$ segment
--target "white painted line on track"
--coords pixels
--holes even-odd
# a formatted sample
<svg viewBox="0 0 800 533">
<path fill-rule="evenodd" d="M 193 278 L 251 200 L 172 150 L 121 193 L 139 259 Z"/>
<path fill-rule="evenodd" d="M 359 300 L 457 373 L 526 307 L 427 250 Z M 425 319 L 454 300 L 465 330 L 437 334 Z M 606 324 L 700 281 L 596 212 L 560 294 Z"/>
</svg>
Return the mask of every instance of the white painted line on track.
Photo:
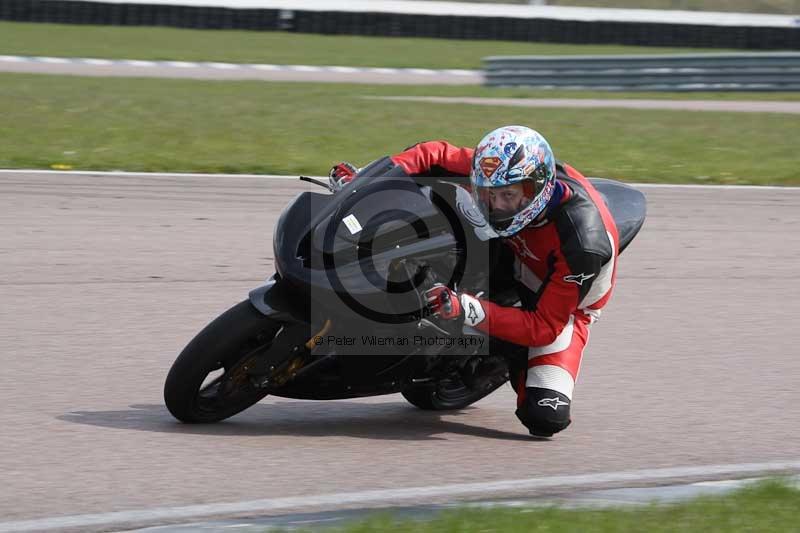
<svg viewBox="0 0 800 533">
<path fill-rule="evenodd" d="M 234 174 L 226 173 L 219 174 L 211 173 L 184 173 L 150 172 L 104 171 L 76 170 L 22 169 L 0 169 L 0 174 L 39 174 L 62 175 L 81 175 L 101 177 L 143 177 L 152 178 L 165 177 L 188 178 L 240 178 L 263 179 L 298 179 L 299 175 Z M 740 185 L 669 184 L 625 182 L 629 185 L 639 188 L 668 189 L 672 188 L 681 189 L 699 189 L 718 190 L 722 189 L 759 191 L 764 190 L 777 190 L 793 192 L 800 192 L 800 186 Z M 327 180 L 327 176 L 308 176 L 316 179 Z"/>
<path fill-rule="evenodd" d="M 28 64 L 33 71 L 44 74 L 67 73 L 95 76 L 108 74 L 108 69 L 101 67 L 122 67 L 115 69 L 114 74 L 124 76 L 135 76 L 143 73 L 138 67 L 158 67 L 161 72 L 147 74 L 163 77 L 176 77 L 196 76 L 202 79 L 218 79 L 214 71 L 240 72 L 244 79 L 251 79 L 246 71 L 255 71 L 281 73 L 280 79 L 307 81 L 312 74 L 319 81 L 339 82 L 346 81 L 340 74 L 351 75 L 353 83 L 369 83 L 370 79 L 375 83 L 391 83 L 391 78 L 374 79 L 374 75 L 395 77 L 400 84 L 431 83 L 477 84 L 484 78 L 481 70 L 412 68 L 387 68 L 332 65 L 288 65 L 236 63 L 213 61 L 189 61 L 173 60 L 151 61 L 132 59 L 112 59 L 90 58 L 0 55 L 0 71 L 18 72 L 19 64 Z M 48 70 L 42 65 L 59 65 L 57 72 Z M 331 78 L 330 74 L 340 75 Z M 261 76 L 252 79 L 263 79 Z M 192 75 L 187 74 L 194 71 Z"/>
<path fill-rule="evenodd" d="M 362 70 L 356 67 L 338 66 L 332 66 L 327 69 L 332 72 L 343 73 L 356 73 Z"/>
<path fill-rule="evenodd" d="M 374 67 L 365 69 L 369 72 L 377 73 L 382 74 L 394 74 L 398 73 L 401 69 L 391 68 L 378 67 Z"/>
<path fill-rule="evenodd" d="M 167 61 L 162 63 L 160 63 L 169 66 L 179 68 L 195 68 L 199 66 L 199 64 L 194 62 L 174 61 Z"/>
<path fill-rule="evenodd" d="M 470 76 L 475 75 L 479 72 L 473 70 L 455 69 L 447 69 L 442 72 L 448 74 L 460 76 Z"/>
<path fill-rule="evenodd" d="M 404 73 L 426 75 L 447 74 L 463 76 L 477 75 L 481 74 L 482 70 L 454 69 L 404 68 L 365 67 L 338 65 L 306 65 L 278 64 L 238 63 L 206 61 L 200 62 L 173 60 L 156 61 L 152 60 L 66 57 L 32 56 L 0 55 L 0 62 L 12 62 L 16 63 L 25 62 L 54 63 L 62 64 L 73 63 L 80 63 L 94 65 L 112 65 L 116 64 L 131 65 L 145 64 L 181 68 L 217 68 L 228 69 L 248 67 L 264 70 L 280 70 L 306 72 L 342 72 L 349 73 L 372 72 L 385 74 Z"/>
<path fill-rule="evenodd" d="M 231 70 L 241 68 L 241 65 L 231 63 L 213 62 L 209 62 L 202 64 L 208 67 L 217 69 L 226 70 Z"/>
<path fill-rule="evenodd" d="M 285 66 L 286 69 L 298 72 L 321 72 L 323 69 L 323 67 L 303 65 L 293 65 L 289 66 Z"/>
<path fill-rule="evenodd" d="M 431 69 L 415 68 L 411 68 L 409 69 L 405 69 L 405 71 L 412 74 L 427 75 L 433 75 L 437 74 L 437 71 Z"/>
<path fill-rule="evenodd" d="M 283 70 L 280 66 L 272 64 L 251 64 L 247 66 L 249 66 L 254 69 L 259 70 L 268 71 L 272 71 Z"/>
<path fill-rule="evenodd" d="M 110 60 L 104 59 L 100 59 L 86 58 L 84 59 L 80 59 L 79 62 L 90 65 L 99 66 L 108 66 L 113 64 L 114 62 Z"/>
<path fill-rule="evenodd" d="M 698 189 L 717 190 L 722 189 L 745 190 L 754 190 L 752 191 L 765 190 L 800 191 L 800 187 L 796 186 L 744 185 L 714 185 L 710 184 L 706 185 L 702 184 L 669 184 L 647 183 L 627 183 L 630 185 L 639 188 L 683 188 Z"/>
<path fill-rule="evenodd" d="M 64 64 L 72 62 L 65 58 L 51 57 L 35 57 L 33 59 L 39 62 L 53 64 Z"/>
<path fill-rule="evenodd" d="M 577 488 L 609 484 L 653 482 L 675 478 L 704 478 L 726 476 L 739 476 L 757 473 L 800 471 L 800 460 L 794 461 L 663 468 L 564 476 L 559 476 L 477 483 L 468 483 L 433 486 L 332 493 L 314 495 L 175 507 L 163 507 L 128 511 L 53 517 L 29 520 L 0 522 L 0 533 L 96 526 L 108 527 L 126 523 L 192 519 L 213 515 L 256 514 L 311 508 L 323 506 L 348 506 L 357 505 L 363 507 L 373 504 L 395 504 L 413 501 L 428 501 L 432 498 L 445 498 L 452 501 L 462 497 L 476 496 L 487 497 L 504 493 L 531 491 L 554 488 Z"/>
<path fill-rule="evenodd" d="M 138 67 L 154 67 L 158 64 L 154 61 L 138 60 L 124 60 L 124 64 L 131 66 Z"/>
</svg>

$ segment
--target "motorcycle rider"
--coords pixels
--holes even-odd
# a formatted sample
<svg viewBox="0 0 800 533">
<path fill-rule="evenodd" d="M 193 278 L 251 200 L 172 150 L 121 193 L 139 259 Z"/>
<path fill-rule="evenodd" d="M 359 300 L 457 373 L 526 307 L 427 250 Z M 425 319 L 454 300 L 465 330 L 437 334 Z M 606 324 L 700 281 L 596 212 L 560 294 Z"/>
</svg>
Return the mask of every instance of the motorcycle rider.
<svg viewBox="0 0 800 533">
<path fill-rule="evenodd" d="M 426 292 L 430 310 L 441 320 L 454 321 L 474 328 L 506 343 L 528 348 L 522 364 L 510 365 L 512 384 L 517 394 L 516 415 L 535 437 L 549 437 L 571 424 L 570 410 L 574 387 L 591 324 L 595 322 L 611 295 L 615 280 L 619 240 L 615 223 L 602 197 L 586 178 L 568 164 L 556 160 L 548 143 L 541 134 L 525 126 L 504 126 L 488 133 L 474 149 L 456 147 L 444 141 L 422 142 L 390 157 L 390 163 L 409 176 L 469 175 L 473 200 L 500 239 L 513 253 L 513 272 L 522 307 L 508 307 L 465 293 L 458 293 L 443 285 L 437 285 Z M 339 188 L 354 178 L 358 170 L 346 162 L 332 167 L 330 174 L 332 188 Z"/>
</svg>

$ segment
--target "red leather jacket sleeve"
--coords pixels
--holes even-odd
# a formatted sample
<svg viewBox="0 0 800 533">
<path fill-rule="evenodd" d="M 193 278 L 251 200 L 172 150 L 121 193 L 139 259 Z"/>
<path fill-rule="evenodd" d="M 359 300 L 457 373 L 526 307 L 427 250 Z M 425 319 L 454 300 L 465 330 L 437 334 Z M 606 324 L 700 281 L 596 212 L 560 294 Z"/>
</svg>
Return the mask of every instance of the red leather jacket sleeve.
<svg viewBox="0 0 800 533">
<path fill-rule="evenodd" d="M 439 168 L 450 173 L 465 176 L 470 174 L 471 166 L 474 150 L 469 148 L 460 148 L 443 141 L 429 141 L 417 144 L 391 157 L 392 161 L 403 168 L 409 176 L 427 174 Z"/>
<path fill-rule="evenodd" d="M 519 308 L 502 306 L 485 300 L 480 300 L 487 318 L 476 326 L 479 330 L 515 344 L 526 346 L 544 346 L 552 344 L 567 324 L 571 315 L 578 309 L 580 297 L 578 284 L 564 281 L 574 274 L 563 256 L 554 253 L 553 275 L 543 289 L 535 311 L 530 311 Z M 595 276 L 600 272 L 601 258 L 593 254 L 587 254 L 580 259 L 585 266 L 581 274 Z"/>
</svg>

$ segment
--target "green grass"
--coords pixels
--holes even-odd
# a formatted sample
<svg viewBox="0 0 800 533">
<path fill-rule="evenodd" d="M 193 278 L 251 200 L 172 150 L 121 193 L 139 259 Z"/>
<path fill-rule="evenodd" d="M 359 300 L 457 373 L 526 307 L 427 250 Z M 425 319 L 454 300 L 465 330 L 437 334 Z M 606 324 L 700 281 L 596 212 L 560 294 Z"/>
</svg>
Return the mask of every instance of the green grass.
<svg viewBox="0 0 800 533">
<path fill-rule="evenodd" d="M 721 51 L 683 48 L 670 48 L 600 45 L 593 46 L 561 44 L 384 37 L 334 36 L 270 32 L 191 30 L 168 28 L 68 25 L 0 22 L 0 55 L 111 58 L 158 60 L 209 61 L 249 63 L 441 68 L 481 68 L 481 58 L 492 55 L 551 55 L 689 53 L 695 51 Z"/>
<path fill-rule="evenodd" d="M 324 174 L 333 162 L 345 159 L 361 164 L 421 140 L 440 138 L 471 147 L 486 132 L 502 124 L 523 123 L 540 130 L 549 139 L 559 157 L 587 173 L 632 181 L 716 183 L 800 184 L 796 139 L 800 138 L 800 120 L 794 115 L 737 113 L 610 110 L 539 109 L 391 102 L 361 99 L 363 95 L 412 94 L 469 94 L 469 88 L 386 87 L 353 85 L 136 79 L 113 79 L 8 74 L 0 75 L 0 168 L 49 168 L 54 165 L 100 170 L 288 173 Z"/>
<path fill-rule="evenodd" d="M 667 506 L 653 505 L 620 509 L 588 510 L 570 510 L 555 508 L 524 508 L 480 510 L 462 510 L 447 512 L 430 521 L 396 520 L 389 516 L 379 517 L 337 528 L 326 528 L 327 532 L 362 533 L 377 531 L 393 533 L 409 532 L 422 533 L 474 533 L 493 532 L 516 533 L 601 533 L 642 532 L 652 533 L 693 532 L 712 533 L 797 532 L 800 528 L 800 491 L 779 482 L 769 482 L 750 487 L 727 496 L 702 498 L 690 502 Z"/>
</svg>

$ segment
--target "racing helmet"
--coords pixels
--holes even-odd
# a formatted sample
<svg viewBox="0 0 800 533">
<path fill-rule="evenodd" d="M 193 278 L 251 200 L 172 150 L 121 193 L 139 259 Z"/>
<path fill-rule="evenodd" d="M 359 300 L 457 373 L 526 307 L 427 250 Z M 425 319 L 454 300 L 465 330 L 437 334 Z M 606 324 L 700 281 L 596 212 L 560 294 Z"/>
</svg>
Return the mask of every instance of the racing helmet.
<svg viewBox="0 0 800 533">
<path fill-rule="evenodd" d="M 534 220 L 546 207 L 553 194 L 556 174 L 555 158 L 549 145 L 541 134 L 525 126 L 504 126 L 489 133 L 482 139 L 475 150 L 470 176 L 473 198 L 485 219 L 500 237 L 509 237 L 517 233 Z"/>
</svg>

